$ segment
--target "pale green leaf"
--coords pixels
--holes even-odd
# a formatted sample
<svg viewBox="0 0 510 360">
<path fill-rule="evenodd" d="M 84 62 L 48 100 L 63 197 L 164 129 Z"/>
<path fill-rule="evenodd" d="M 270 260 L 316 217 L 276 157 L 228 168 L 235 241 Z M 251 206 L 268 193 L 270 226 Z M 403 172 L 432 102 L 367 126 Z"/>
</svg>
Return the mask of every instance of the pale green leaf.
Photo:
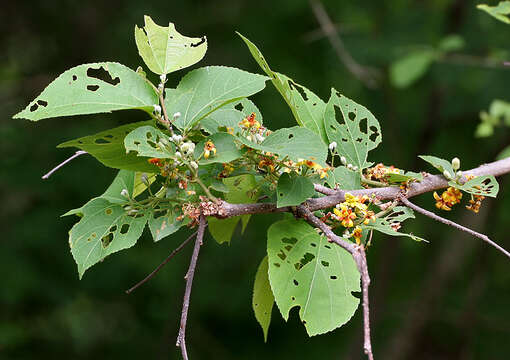
<svg viewBox="0 0 510 360">
<path fill-rule="evenodd" d="M 330 96 L 325 113 L 325 124 L 329 142 L 336 142 L 339 155 L 344 156 L 348 163 L 357 166 L 360 170 L 368 167 L 372 164 L 367 161 L 367 156 L 369 151 L 375 149 L 382 140 L 382 133 L 379 123 L 372 113 L 363 106 L 340 94 L 333 88 Z"/>
<path fill-rule="evenodd" d="M 175 146 L 170 142 L 169 137 L 160 130 L 155 128 L 152 126 L 142 126 L 144 127 L 139 127 L 129 133 L 124 140 L 124 145 L 127 153 L 134 150 L 138 156 L 146 157 L 165 158 L 172 158 L 175 154 Z"/>
<path fill-rule="evenodd" d="M 302 203 L 309 198 L 313 197 L 315 194 L 314 185 L 310 179 L 302 176 L 300 176 L 295 173 L 287 174 L 289 173 L 283 173 L 278 180 L 277 189 L 277 208 L 288 206 L 296 206 Z"/>
<path fill-rule="evenodd" d="M 202 119 L 229 102 L 233 102 L 252 95 L 262 90 L 268 78 L 264 76 L 247 72 L 239 69 L 221 66 L 211 66 L 193 70 L 183 77 L 176 89 L 166 89 L 166 95 L 165 102 L 168 114 L 171 116 L 176 113 L 182 114 L 173 124 L 182 130 L 189 129 Z"/>
<path fill-rule="evenodd" d="M 333 171 L 328 173 L 328 177 L 326 179 L 327 184 L 332 188 L 338 187 L 339 189 L 346 190 L 354 190 L 362 188 L 361 183 L 360 173 L 348 169 L 344 166 L 341 166 L 334 169 Z"/>
<path fill-rule="evenodd" d="M 268 331 L 271 320 L 272 311 L 274 302 L 274 297 L 271 290 L 268 275 L 268 260 L 266 255 L 261 262 L 256 273 L 253 292 L 252 305 L 256 319 L 262 328 L 264 336 L 264 341 L 267 342 Z"/>
<path fill-rule="evenodd" d="M 360 290 L 360 276 L 352 256 L 338 245 L 329 243 L 326 237 L 319 235 L 314 228 L 303 221 L 294 219 L 279 221 L 272 224 L 268 231 L 268 249 L 269 279 L 276 303 L 283 317 L 287 320 L 291 309 L 296 306 L 300 307 L 299 315 L 307 331 L 310 336 L 324 333 L 334 330 L 350 320 L 358 306 L 360 300 L 351 294 Z"/>
<path fill-rule="evenodd" d="M 153 237 L 154 241 L 158 241 L 178 231 L 181 227 L 187 223 L 189 218 L 186 218 L 180 222 L 177 218 L 181 213 L 172 209 L 161 210 L 157 209 L 153 212 L 151 212 L 148 218 L 148 225 L 151 233 Z"/>
<path fill-rule="evenodd" d="M 510 1 L 500 1 L 497 6 L 491 6 L 484 4 L 480 4 L 476 7 L 481 10 L 486 12 L 498 20 L 510 25 Z"/>
<path fill-rule="evenodd" d="M 422 50 L 417 50 L 394 62 L 390 68 L 390 81 L 396 88 L 405 88 L 411 85 L 425 74 L 437 56 L 435 50 L 431 49 L 420 49 Z"/>
<path fill-rule="evenodd" d="M 139 157 L 133 153 L 127 154 L 124 145 L 124 140 L 127 134 L 136 129 L 153 123 L 153 121 L 145 121 L 125 125 L 100 132 L 96 134 L 65 142 L 57 146 L 59 148 L 76 147 L 87 152 L 99 161 L 106 166 L 114 168 L 138 171 L 155 172 L 160 172 L 157 167 L 147 162 L 147 160 Z"/>
<path fill-rule="evenodd" d="M 238 123 L 253 112 L 257 121 L 261 124 L 264 122 L 260 111 L 251 100 L 244 98 L 237 102 L 229 103 L 215 111 L 205 118 L 200 121 L 201 127 L 210 134 L 214 134 L 224 128 L 231 128 L 234 130 L 234 134 L 238 134 L 242 131 Z"/>
<path fill-rule="evenodd" d="M 432 165 L 434 167 L 442 173 L 446 171 L 451 175 L 449 176 L 454 176 L 454 170 L 453 170 L 451 162 L 434 156 L 420 155 L 422 156 L 418 156 L 418 157 Z"/>
<path fill-rule="evenodd" d="M 390 173 L 386 174 L 385 179 L 391 183 L 398 183 L 410 181 L 417 181 L 419 182 L 423 180 L 423 175 L 420 173 L 412 172 L 410 171 L 406 172 L 400 169 L 398 174 L 394 173 Z"/>
<path fill-rule="evenodd" d="M 427 241 L 419 237 L 412 234 L 408 234 L 397 231 L 391 225 L 397 226 L 398 225 L 407 219 L 411 218 L 415 218 L 412 210 L 404 206 L 396 206 L 390 213 L 383 217 L 375 219 L 375 221 L 363 226 L 365 228 L 371 230 L 375 230 L 391 236 L 401 236 L 408 237 L 416 241 Z"/>
<path fill-rule="evenodd" d="M 499 185 L 497 181 L 494 176 L 490 175 L 489 176 L 478 176 L 468 181 L 462 185 L 452 181 L 451 180 L 448 184 L 453 187 L 471 194 L 492 197 L 496 197 L 499 190 Z"/>
<path fill-rule="evenodd" d="M 196 145 L 194 155 L 197 160 L 201 155 L 200 164 L 221 163 L 227 163 L 237 159 L 242 156 L 242 152 L 238 148 L 234 141 L 234 136 L 223 132 L 219 132 L 208 137 Z M 207 160 L 204 155 L 204 151 L 205 145 L 207 141 L 212 141 L 216 148 L 216 154 L 210 153 Z"/>
<path fill-rule="evenodd" d="M 193 38 L 184 36 L 177 32 L 173 23 L 169 23 L 168 27 L 159 26 L 148 16 L 144 16 L 145 24 L 145 28 L 139 28 L 135 25 L 135 38 L 139 53 L 142 58 L 151 71 L 157 74 L 167 74 L 190 66 L 198 62 L 204 57 L 207 50 L 207 41 L 205 36 L 198 38 Z"/>
<path fill-rule="evenodd" d="M 451 34 L 443 38 L 439 44 L 438 47 L 441 51 L 448 52 L 452 52 L 462 50 L 465 46 L 465 40 L 459 35 L 455 34 Z"/>
<path fill-rule="evenodd" d="M 298 124 L 311 130 L 320 136 L 324 143 L 328 143 L 328 139 L 324 127 L 324 112 L 327 105 L 320 98 L 311 91 L 304 87 L 296 83 L 291 79 L 285 75 L 272 71 L 264 57 L 256 45 L 239 33 L 238 34 L 246 44 L 253 57 L 262 69 L 271 79 L 272 83 L 287 103 L 291 110 Z"/>
<path fill-rule="evenodd" d="M 66 71 L 55 80 L 33 101 L 21 112 L 15 115 L 14 118 L 23 118 L 35 121 L 42 119 L 63 116 L 111 112 L 115 110 L 138 109 L 152 113 L 154 104 L 159 104 L 158 96 L 154 90 L 141 75 L 121 64 L 112 62 L 84 64 Z"/>
</svg>

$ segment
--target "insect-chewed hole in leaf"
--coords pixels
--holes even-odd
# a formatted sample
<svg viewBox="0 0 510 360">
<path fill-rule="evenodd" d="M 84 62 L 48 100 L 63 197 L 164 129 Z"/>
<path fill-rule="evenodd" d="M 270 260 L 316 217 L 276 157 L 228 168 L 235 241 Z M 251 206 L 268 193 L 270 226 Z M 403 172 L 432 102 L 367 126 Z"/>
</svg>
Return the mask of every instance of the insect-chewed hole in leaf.
<svg viewBox="0 0 510 360">
<path fill-rule="evenodd" d="M 30 107 L 30 111 L 33 112 L 37 110 L 39 106 L 37 103 L 35 103 Z"/>
<path fill-rule="evenodd" d="M 282 242 L 287 244 L 291 244 L 293 245 L 297 243 L 297 239 L 293 237 L 294 238 L 284 238 L 283 237 Z"/>
<path fill-rule="evenodd" d="M 244 107 L 242 103 L 239 103 L 237 104 L 233 107 L 237 110 L 242 112 L 244 109 Z"/>
<path fill-rule="evenodd" d="M 193 44 L 192 42 L 190 45 L 192 47 L 197 47 L 204 43 L 205 43 L 206 39 L 206 37 L 205 36 L 201 38 L 199 42 Z"/>
<path fill-rule="evenodd" d="M 324 245 L 325 248 L 330 249 L 331 249 L 331 246 L 326 244 L 327 245 Z"/>
<path fill-rule="evenodd" d="M 298 281 L 294 279 L 293 282 L 295 286 L 298 286 L 299 285 Z"/>
<path fill-rule="evenodd" d="M 325 267 L 329 267 L 329 262 L 325 261 L 321 261 L 321 264 Z"/>
<path fill-rule="evenodd" d="M 112 233 L 108 233 L 108 234 L 102 237 L 101 240 L 102 245 L 104 248 L 108 247 L 113 240 L 113 235 Z"/>
<path fill-rule="evenodd" d="M 291 139 L 295 136 L 293 134 L 289 134 L 288 139 Z"/>
<path fill-rule="evenodd" d="M 43 100 L 39 100 L 38 99 L 37 104 L 43 107 L 46 107 L 48 104 L 48 102 Z"/>
<path fill-rule="evenodd" d="M 88 77 L 97 79 L 107 83 L 111 85 L 115 86 L 120 83 L 120 79 L 119 77 L 113 78 L 110 73 L 101 66 L 101 67 L 97 69 L 93 68 L 88 68 L 87 71 L 87 75 Z"/>
<path fill-rule="evenodd" d="M 355 113 L 351 111 L 351 112 L 348 113 L 348 116 L 349 120 L 354 121 L 356 119 L 356 115 Z"/>
<path fill-rule="evenodd" d="M 316 243 L 311 243 L 309 244 L 313 247 L 316 247 L 317 246 Z"/>
<path fill-rule="evenodd" d="M 124 224 L 121 226 L 120 233 L 122 234 L 126 234 L 129 230 L 130 225 L 128 224 Z"/>
<path fill-rule="evenodd" d="M 359 129 L 363 134 L 368 135 L 368 121 L 366 117 L 360 120 L 358 125 Z"/>
<path fill-rule="evenodd" d="M 337 278 L 337 276 L 333 275 L 329 277 L 331 278 L 329 279 L 336 280 Z"/>
<path fill-rule="evenodd" d="M 110 134 L 106 135 L 103 137 L 110 139 L 112 139 L 114 136 Z"/>
<path fill-rule="evenodd" d="M 109 232 L 113 233 L 114 232 L 117 230 L 117 226 L 115 225 L 114 225 L 110 227 Z"/>
<path fill-rule="evenodd" d="M 112 213 L 112 209 L 108 208 L 105 210 L 105 214 L 107 215 L 111 215 Z"/>
<path fill-rule="evenodd" d="M 75 75 L 72 76 L 72 81 L 76 81 L 77 80 L 77 76 Z"/>
<path fill-rule="evenodd" d="M 292 245 L 288 245 L 284 247 L 287 251 L 290 251 L 292 249 Z"/>
<path fill-rule="evenodd" d="M 282 251 L 284 250 L 280 250 L 280 251 L 277 255 L 282 261 L 286 259 L 287 257 L 287 255 Z"/>
<path fill-rule="evenodd" d="M 275 263 L 273 264 L 277 267 L 278 267 L 282 266 L 278 263 Z"/>
<path fill-rule="evenodd" d="M 310 253 L 305 253 L 303 257 L 298 261 L 300 262 L 295 263 L 294 266 L 297 269 L 295 270 L 299 270 L 302 268 L 307 264 L 312 261 L 315 257 L 316 256 Z"/>
<path fill-rule="evenodd" d="M 99 86 L 97 85 L 87 85 L 87 90 L 92 91 L 97 91 L 99 88 Z"/>
<path fill-rule="evenodd" d="M 295 301 L 296 299 L 293 295 L 291 298 L 292 301 Z"/>
<path fill-rule="evenodd" d="M 305 326 L 307 322 L 306 321 L 306 320 L 302 320 L 302 322 Z"/>
<path fill-rule="evenodd" d="M 370 134 L 369 138 L 372 142 L 376 142 L 379 137 L 380 137 L 380 133 L 376 126 L 370 126 Z"/>
<path fill-rule="evenodd" d="M 98 138 L 94 140 L 94 143 L 99 144 L 108 144 L 111 142 L 107 140 L 102 138 Z"/>
<path fill-rule="evenodd" d="M 294 89 L 298 91 L 303 99 L 304 101 L 308 101 L 308 97 L 304 89 L 300 86 L 294 83 L 290 82 L 288 83 L 294 85 Z"/>
</svg>

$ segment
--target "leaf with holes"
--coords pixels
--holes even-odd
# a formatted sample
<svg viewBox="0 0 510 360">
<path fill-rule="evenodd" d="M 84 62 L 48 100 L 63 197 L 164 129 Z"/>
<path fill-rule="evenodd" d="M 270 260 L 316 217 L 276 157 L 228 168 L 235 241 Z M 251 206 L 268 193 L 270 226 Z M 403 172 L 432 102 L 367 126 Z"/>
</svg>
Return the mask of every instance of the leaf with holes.
<svg viewBox="0 0 510 360">
<path fill-rule="evenodd" d="M 83 137 L 62 143 L 57 146 L 59 148 L 76 147 L 87 152 L 99 161 L 106 166 L 114 168 L 138 171 L 155 172 L 160 172 L 157 167 L 147 162 L 147 160 L 139 157 L 133 153 L 127 154 L 124 145 L 124 140 L 127 134 L 136 129 L 153 123 L 153 121 L 145 121 L 125 125 L 97 133 L 93 135 Z"/>
<path fill-rule="evenodd" d="M 268 78 L 264 76 L 247 72 L 239 69 L 221 66 L 209 66 L 191 71 L 185 76 L 181 80 L 176 89 L 167 89 L 166 94 L 165 103 L 168 114 L 172 115 L 179 112 L 181 115 L 174 123 L 179 129 L 183 130 L 192 128 L 197 122 L 206 117 L 216 110 L 227 104 L 255 94 L 263 89 Z"/>
<path fill-rule="evenodd" d="M 336 168 L 331 172 L 329 172 L 326 181 L 328 185 L 332 188 L 338 187 L 339 189 L 346 190 L 353 190 L 362 189 L 361 183 L 361 179 L 359 173 L 348 169 L 344 165 Z"/>
<path fill-rule="evenodd" d="M 254 176 L 250 174 L 236 176 L 223 179 L 223 182 L 228 189 L 228 191 L 225 196 L 225 201 L 235 204 L 256 203 L 258 194 L 257 183 Z M 208 217 L 209 230 L 214 239 L 220 244 L 231 241 L 230 240 L 240 219 L 242 222 L 242 231 L 244 231 L 247 225 L 251 215 L 243 215 L 225 219 L 220 219 L 213 217 Z"/>
<path fill-rule="evenodd" d="M 258 144 L 250 141 L 242 137 L 238 137 L 238 140 L 248 147 L 261 151 L 276 154 L 282 158 L 287 157 L 295 162 L 301 159 L 311 160 L 325 166 L 325 163 L 328 151 L 327 147 L 322 141 L 319 136 L 310 130 L 299 126 L 280 129 L 270 134 L 262 143 Z"/>
<path fill-rule="evenodd" d="M 274 302 L 274 297 L 270 285 L 268 275 L 268 260 L 266 255 L 261 262 L 256 273 L 253 292 L 252 305 L 256 319 L 262 328 L 264 336 L 264 341 L 267 342 L 268 329 L 271 321 L 272 310 Z"/>
<path fill-rule="evenodd" d="M 461 185 L 452 181 L 448 182 L 449 186 L 451 186 L 468 193 L 481 196 L 496 197 L 499 190 L 499 185 L 497 181 L 494 176 L 490 175 L 491 176 L 477 176 L 476 178 L 472 179 Z"/>
<path fill-rule="evenodd" d="M 310 336 L 329 332 L 341 326 L 351 318 L 358 307 L 359 301 L 351 292 L 360 292 L 360 275 L 351 255 L 339 246 L 328 242 L 327 238 L 318 234 L 315 229 L 303 221 L 294 219 L 279 221 L 272 224 L 268 231 L 268 247 L 269 279 L 276 303 L 284 319 L 288 319 L 290 310 L 296 306 L 300 307 L 299 315 L 307 331 Z"/>
<path fill-rule="evenodd" d="M 500 1 L 497 6 L 491 6 L 484 4 L 480 4 L 476 7 L 481 10 L 486 12 L 498 20 L 507 24 L 510 24 L 510 1 Z"/>
<path fill-rule="evenodd" d="M 151 71 L 157 74 L 167 74 L 190 66 L 198 62 L 204 57 L 207 50 L 207 40 L 205 36 L 198 38 L 193 38 L 184 36 L 177 32 L 173 23 L 169 23 L 168 27 L 159 26 L 148 16 L 144 16 L 145 25 L 142 29 L 135 26 L 135 39 L 138 50 L 145 63 Z"/>
<path fill-rule="evenodd" d="M 138 156 L 146 157 L 165 158 L 170 158 L 174 156 L 175 152 L 175 146 L 169 141 L 169 137 L 160 130 L 150 126 L 142 126 L 144 127 L 139 127 L 129 133 L 124 140 L 124 145 L 127 153 L 134 150 Z"/>
<path fill-rule="evenodd" d="M 234 134 L 240 133 L 241 129 L 239 123 L 242 119 L 248 116 L 253 112 L 257 121 L 261 124 L 264 122 L 260 111 L 252 101 L 246 98 L 244 98 L 237 102 L 230 103 L 225 105 L 200 121 L 201 127 L 210 134 L 217 133 L 223 129 L 230 128 L 234 129 Z"/>
<path fill-rule="evenodd" d="M 451 175 L 449 176 L 454 176 L 454 170 L 453 170 L 451 162 L 448 161 L 434 156 L 422 155 L 420 156 L 418 156 L 418 157 L 432 165 L 434 167 L 442 173 L 446 171 Z"/>
<path fill-rule="evenodd" d="M 363 228 L 371 230 L 375 230 L 391 236 L 401 236 L 408 237 L 416 241 L 423 241 L 428 242 L 428 241 L 412 234 L 408 234 L 397 231 L 400 227 L 400 224 L 407 219 L 411 218 L 415 218 L 412 210 L 404 206 L 397 206 L 388 214 L 382 218 L 378 218 L 373 222 L 367 225 L 363 225 Z"/>
<path fill-rule="evenodd" d="M 81 65 L 66 71 L 55 80 L 32 102 L 22 111 L 14 116 L 14 118 L 23 118 L 35 121 L 52 117 L 110 112 L 115 110 L 138 109 L 152 113 L 154 104 L 159 104 L 158 96 L 153 88 L 148 84 L 144 78 L 134 71 L 121 64 L 112 62 L 104 62 Z"/>
<path fill-rule="evenodd" d="M 154 241 L 158 241 L 178 231 L 181 227 L 185 225 L 189 222 L 189 218 L 187 217 L 181 221 L 177 220 L 177 217 L 183 213 L 181 211 L 174 209 L 160 209 L 158 208 L 151 212 L 148 218 L 148 225 L 151 233 L 153 237 Z"/>
<path fill-rule="evenodd" d="M 122 205 L 109 202 L 107 199 L 99 197 L 94 199 L 89 202 L 82 208 L 83 216 L 79 222 L 71 228 L 69 242 L 72 254 L 78 266 L 78 271 L 81 279 L 86 270 L 109 255 L 116 252 L 133 246 L 141 235 L 147 221 L 146 214 L 140 212 L 134 216 L 128 215 Z"/>
<path fill-rule="evenodd" d="M 309 198 L 313 197 L 315 194 L 314 185 L 310 179 L 306 177 L 300 176 L 294 173 L 289 174 L 287 173 L 283 173 L 278 180 L 277 189 L 277 208 L 288 206 L 296 206 L 302 203 Z"/>
<path fill-rule="evenodd" d="M 291 79 L 285 75 L 272 71 L 264 57 L 256 45 L 239 33 L 238 34 L 246 44 L 253 57 L 265 73 L 270 77 L 273 84 L 289 106 L 298 124 L 309 129 L 319 135 L 324 143 L 328 143 L 328 139 L 324 127 L 324 113 L 327 105 L 316 95 L 311 91 L 304 87 L 296 83 Z"/>
<path fill-rule="evenodd" d="M 194 155 L 197 160 L 201 155 L 202 157 L 199 162 L 200 164 L 223 163 L 227 163 L 240 158 L 243 154 L 238 148 L 234 141 L 234 136 L 224 132 L 220 132 L 210 136 L 198 143 L 195 149 Z M 206 144 L 210 140 L 214 145 L 216 149 L 216 155 L 211 152 L 206 160 L 204 153 Z"/>
<path fill-rule="evenodd" d="M 347 162 L 358 167 L 360 170 L 369 167 L 373 163 L 367 162 L 368 152 L 376 148 L 382 139 L 382 133 L 379 123 L 369 110 L 346 97 L 340 94 L 333 88 L 325 112 L 325 124 L 329 142 L 337 142 L 337 152 L 346 158 Z"/>
</svg>

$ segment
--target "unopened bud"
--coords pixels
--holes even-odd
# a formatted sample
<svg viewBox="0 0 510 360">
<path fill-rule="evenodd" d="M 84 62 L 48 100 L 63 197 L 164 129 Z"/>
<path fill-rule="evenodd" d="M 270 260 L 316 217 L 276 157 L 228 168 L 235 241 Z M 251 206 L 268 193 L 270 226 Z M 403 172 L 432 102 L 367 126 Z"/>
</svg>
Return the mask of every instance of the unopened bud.
<svg viewBox="0 0 510 360">
<path fill-rule="evenodd" d="M 358 169 L 358 167 L 357 166 L 353 166 L 352 170 L 355 171 L 359 170 Z"/>
<path fill-rule="evenodd" d="M 182 158 L 182 154 L 181 153 L 177 151 L 176 153 L 175 151 L 175 156 L 176 158 L 181 159 Z"/>
<path fill-rule="evenodd" d="M 154 110 L 153 111 L 158 114 L 161 114 L 161 106 L 159 105 L 153 105 Z"/>
<path fill-rule="evenodd" d="M 462 170 L 461 172 L 460 170 L 456 172 L 457 178 L 460 178 L 458 179 L 462 178 L 463 175 Z"/>
<path fill-rule="evenodd" d="M 347 163 L 347 161 L 345 157 L 343 156 L 341 156 L 340 159 L 341 163 L 345 166 Z"/>
<path fill-rule="evenodd" d="M 446 179 L 451 180 L 452 178 L 451 174 L 446 170 L 444 170 L 443 173 L 443 175 Z"/>
<path fill-rule="evenodd" d="M 148 177 L 146 173 L 142 173 L 141 177 L 141 181 L 147 186 L 149 186 L 150 185 L 148 179 Z"/>
<path fill-rule="evenodd" d="M 351 164 L 347 164 L 347 168 L 351 170 L 353 169 L 353 165 Z"/>
<path fill-rule="evenodd" d="M 183 137 L 180 135 L 174 134 L 173 136 L 172 134 L 171 140 L 172 138 L 173 142 L 177 144 L 180 143 Z"/>
<path fill-rule="evenodd" d="M 176 121 L 181 115 L 181 113 L 179 112 L 177 112 L 173 114 L 173 120 Z"/>
<path fill-rule="evenodd" d="M 460 159 L 456 157 L 454 158 L 453 158 L 451 162 L 453 170 L 456 171 L 460 168 Z"/>
<path fill-rule="evenodd" d="M 166 81 L 166 74 L 161 74 L 160 77 L 161 83 L 167 82 Z"/>
<path fill-rule="evenodd" d="M 192 167 L 196 170 L 198 168 L 198 164 L 194 161 L 191 161 L 190 163 L 191 167 Z"/>
<path fill-rule="evenodd" d="M 333 142 L 330 143 L 328 147 L 330 151 L 334 151 L 336 149 L 337 145 L 337 143 L 333 141 Z"/>
<path fill-rule="evenodd" d="M 163 92 L 164 88 L 163 84 L 159 84 L 158 86 L 158 90 L 161 94 Z"/>
<path fill-rule="evenodd" d="M 128 198 L 129 198 L 129 193 L 127 189 L 122 189 L 121 193 L 120 191 L 121 196 Z"/>
</svg>

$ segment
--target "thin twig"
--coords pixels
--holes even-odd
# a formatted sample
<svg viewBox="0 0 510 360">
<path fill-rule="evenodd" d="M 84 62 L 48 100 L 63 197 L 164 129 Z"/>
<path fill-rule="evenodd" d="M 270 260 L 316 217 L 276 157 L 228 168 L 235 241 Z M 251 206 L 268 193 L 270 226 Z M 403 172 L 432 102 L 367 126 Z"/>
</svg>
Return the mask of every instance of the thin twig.
<svg viewBox="0 0 510 360">
<path fill-rule="evenodd" d="M 455 228 L 468 233 L 472 235 L 481 239 L 490 245 L 494 247 L 500 251 L 505 255 L 510 258 L 510 253 L 506 250 L 491 240 L 486 235 L 482 234 L 463 226 L 452 221 L 439 216 L 412 203 L 408 199 L 404 197 L 400 197 L 399 199 L 403 204 L 412 209 L 420 213 L 444 224 L 449 225 Z"/>
<path fill-rule="evenodd" d="M 186 285 L 181 316 L 180 328 L 177 339 L 176 346 L 181 348 L 182 356 L 184 360 L 188 360 L 188 358 L 185 337 L 187 318 L 189 306 L 191 292 L 194 275 L 200 248 L 203 243 L 204 231 L 207 226 L 205 217 L 202 213 L 200 216 L 198 229 L 194 248 L 190 263 L 189 268 L 185 276 L 186 281 Z"/>
<path fill-rule="evenodd" d="M 142 280 L 129 289 L 124 292 L 127 294 L 129 294 L 148 281 L 154 277 L 162 268 L 165 265 L 178 253 L 185 247 L 185 245 L 197 235 L 198 231 L 197 231 L 192 234 L 185 240 L 176 248 L 172 251 L 168 257 L 160 264 L 148 275 Z"/>
<path fill-rule="evenodd" d="M 43 178 L 41 179 L 47 179 L 56 171 L 69 162 L 78 157 L 84 154 L 88 154 L 87 153 L 86 151 L 78 150 L 80 151 L 76 151 L 75 154 L 70 157 L 55 167 L 47 173 L 41 177 Z"/>
</svg>

